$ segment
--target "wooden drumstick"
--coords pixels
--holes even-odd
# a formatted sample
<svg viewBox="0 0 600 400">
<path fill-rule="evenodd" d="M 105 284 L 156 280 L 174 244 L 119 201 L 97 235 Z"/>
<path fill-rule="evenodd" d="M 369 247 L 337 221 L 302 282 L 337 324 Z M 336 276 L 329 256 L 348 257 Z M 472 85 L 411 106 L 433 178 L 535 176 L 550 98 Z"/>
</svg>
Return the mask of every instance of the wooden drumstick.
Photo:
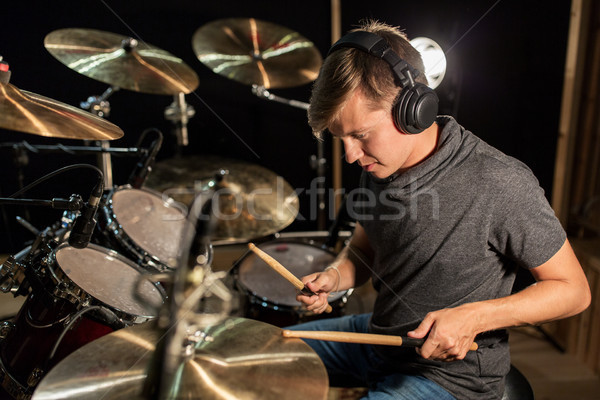
<svg viewBox="0 0 600 400">
<path fill-rule="evenodd" d="M 340 342 L 379 345 L 421 347 L 426 340 L 399 336 L 376 334 L 358 333 L 335 331 L 301 331 L 283 330 L 282 336 L 292 338 L 300 338 L 320 340 Z M 476 351 L 479 345 L 474 341 L 469 348 L 470 351 Z"/>
<path fill-rule="evenodd" d="M 275 259 L 263 251 L 252 243 L 248 243 L 249 250 L 251 250 L 268 265 L 283 277 L 291 283 L 300 291 L 304 294 L 311 295 L 315 294 L 302 283 L 302 281 L 295 276 Z M 330 313 L 332 309 L 331 305 L 328 305 L 325 311 L 326 313 Z"/>
</svg>

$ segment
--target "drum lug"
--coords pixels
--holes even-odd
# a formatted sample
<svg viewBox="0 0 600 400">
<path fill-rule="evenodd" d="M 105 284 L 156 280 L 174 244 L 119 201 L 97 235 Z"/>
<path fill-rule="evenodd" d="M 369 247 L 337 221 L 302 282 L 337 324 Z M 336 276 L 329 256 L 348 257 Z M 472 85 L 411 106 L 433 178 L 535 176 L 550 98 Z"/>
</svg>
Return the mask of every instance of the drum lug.
<svg viewBox="0 0 600 400">
<path fill-rule="evenodd" d="M 0 339 L 5 339 L 15 327 L 15 324 L 11 321 L 5 321 L 0 324 Z"/>
<path fill-rule="evenodd" d="M 5 293 L 14 292 L 18 291 L 18 290 L 25 278 L 24 270 L 20 263 L 18 263 L 14 256 L 10 255 L 0 267 L 0 276 L 2 283 L 0 286 L 0 291 Z"/>
<path fill-rule="evenodd" d="M 88 305 L 90 300 L 89 299 L 84 292 L 83 294 L 81 289 L 77 287 L 73 287 L 64 281 L 59 281 L 57 285 L 53 291 L 53 295 L 59 298 L 61 298 L 75 305 L 86 306 Z"/>
<path fill-rule="evenodd" d="M 41 369 L 36 367 L 33 370 L 30 374 L 27 379 L 27 385 L 32 388 L 36 386 L 40 381 L 44 374 L 44 371 Z"/>
</svg>

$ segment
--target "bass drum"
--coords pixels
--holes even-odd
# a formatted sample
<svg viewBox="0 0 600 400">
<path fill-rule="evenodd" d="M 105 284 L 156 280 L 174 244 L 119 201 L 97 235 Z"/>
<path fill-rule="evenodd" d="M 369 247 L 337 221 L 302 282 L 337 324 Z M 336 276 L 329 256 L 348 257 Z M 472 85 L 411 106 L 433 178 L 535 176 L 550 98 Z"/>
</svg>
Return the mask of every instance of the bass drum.
<svg viewBox="0 0 600 400">
<path fill-rule="evenodd" d="M 32 282 L 32 291 L 14 319 L 3 323 L 0 330 L 0 381 L 3 388 L 15 398 L 28 398 L 41 378 L 59 361 L 82 346 L 104 335 L 124 327 L 145 322 L 155 318 L 165 298 L 164 290 L 158 285 L 144 278 L 146 272 L 134 263 L 111 250 L 91 244 L 81 250 L 64 243 L 48 253 L 42 255 L 26 267 L 28 276 L 37 276 Z"/>
<path fill-rule="evenodd" d="M 242 295 L 240 305 L 246 317 L 266 322 L 279 327 L 283 327 L 320 318 L 326 318 L 340 316 L 352 290 L 336 292 L 331 294 L 329 298 L 329 303 L 332 307 L 332 312 L 327 314 L 316 314 L 307 310 L 296 298 L 297 291 L 291 283 L 276 272 L 254 253 L 249 252 L 234 264 L 232 271 L 235 287 Z M 322 271 L 335 260 L 335 253 L 317 246 L 311 242 L 283 240 L 276 240 L 259 244 L 259 248 L 279 262 L 295 276 L 299 278 L 312 273 Z"/>
<path fill-rule="evenodd" d="M 114 189 L 105 194 L 103 206 L 98 213 L 97 233 L 94 237 L 95 242 L 103 246 L 111 248 L 143 266 L 153 272 L 170 272 L 176 268 L 182 239 L 182 235 L 189 223 L 186 218 L 187 210 L 185 206 L 167 197 L 146 189 L 135 189 L 128 186 L 123 186 Z M 210 260 L 210 249 L 206 248 L 206 255 Z"/>
</svg>

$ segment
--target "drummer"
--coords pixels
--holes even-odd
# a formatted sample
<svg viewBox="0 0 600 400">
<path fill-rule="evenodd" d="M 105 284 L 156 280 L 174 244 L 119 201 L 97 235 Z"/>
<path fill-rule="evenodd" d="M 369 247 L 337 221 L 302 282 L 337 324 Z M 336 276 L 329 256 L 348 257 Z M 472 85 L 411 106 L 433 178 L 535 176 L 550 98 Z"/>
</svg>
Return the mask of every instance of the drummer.
<svg viewBox="0 0 600 400">
<path fill-rule="evenodd" d="M 332 51 L 325 60 L 313 88 L 308 119 L 315 135 L 329 134 L 343 141 L 347 163 L 358 163 L 363 169 L 360 186 L 367 199 L 348 211 L 358 220 L 350 245 L 339 255 L 337 262 L 323 272 L 302 277 L 304 284 L 319 296 L 298 295 L 298 300 L 318 314 L 325 310 L 329 293 L 359 286 L 371 278 L 378 295 L 372 313 L 319 320 L 291 328 L 306 330 L 331 330 L 399 335 L 426 339 L 421 348 L 388 347 L 307 340 L 326 364 L 332 385 L 368 386 L 368 399 L 502 399 L 505 377 L 511 367 L 506 328 L 555 320 L 581 313 L 590 304 L 590 290 L 585 276 L 561 226 L 529 167 L 491 147 L 449 116 L 435 116 L 423 128 L 413 121 L 409 109 L 421 98 L 397 105 L 393 102 L 412 86 L 408 80 L 399 85 L 388 62 L 348 43 Z M 387 44 L 417 71 L 401 69 L 399 79 L 412 75 L 417 85 L 426 83 L 421 57 L 398 28 L 375 22 L 365 22 L 357 31 L 374 33 L 386 40 L 377 47 L 381 50 Z M 515 293 L 511 293 L 517 267 L 528 269 L 537 283 Z M 374 38 L 369 35 L 353 38 L 363 44 Z M 479 346 L 478 351 L 467 351 L 474 340 Z M 431 96 L 420 88 L 414 96 Z M 430 99 L 425 99 L 424 107 L 431 107 Z"/>
</svg>

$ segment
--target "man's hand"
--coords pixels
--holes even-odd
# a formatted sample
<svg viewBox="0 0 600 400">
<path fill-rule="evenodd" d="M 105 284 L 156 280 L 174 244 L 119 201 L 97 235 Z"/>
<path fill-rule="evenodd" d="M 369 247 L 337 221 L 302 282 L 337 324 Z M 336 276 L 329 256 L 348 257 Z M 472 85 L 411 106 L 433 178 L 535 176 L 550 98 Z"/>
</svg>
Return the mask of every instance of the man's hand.
<svg viewBox="0 0 600 400">
<path fill-rule="evenodd" d="M 306 305 L 307 310 L 311 311 L 318 314 L 325 312 L 329 304 L 327 299 L 329 294 L 339 285 L 337 272 L 331 269 L 329 270 L 308 275 L 301 279 L 306 287 L 317 295 L 310 296 L 300 293 L 296 296 L 296 300 Z"/>
<path fill-rule="evenodd" d="M 453 308 L 444 309 L 428 313 L 418 327 L 406 335 L 412 338 L 427 338 L 422 347 L 416 349 L 418 354 L 425 358 L 440 361 L 452 361 L 464 359 L 478 332 L 477 321 L 476 303 L 472 303 Z"/>
</svg>

